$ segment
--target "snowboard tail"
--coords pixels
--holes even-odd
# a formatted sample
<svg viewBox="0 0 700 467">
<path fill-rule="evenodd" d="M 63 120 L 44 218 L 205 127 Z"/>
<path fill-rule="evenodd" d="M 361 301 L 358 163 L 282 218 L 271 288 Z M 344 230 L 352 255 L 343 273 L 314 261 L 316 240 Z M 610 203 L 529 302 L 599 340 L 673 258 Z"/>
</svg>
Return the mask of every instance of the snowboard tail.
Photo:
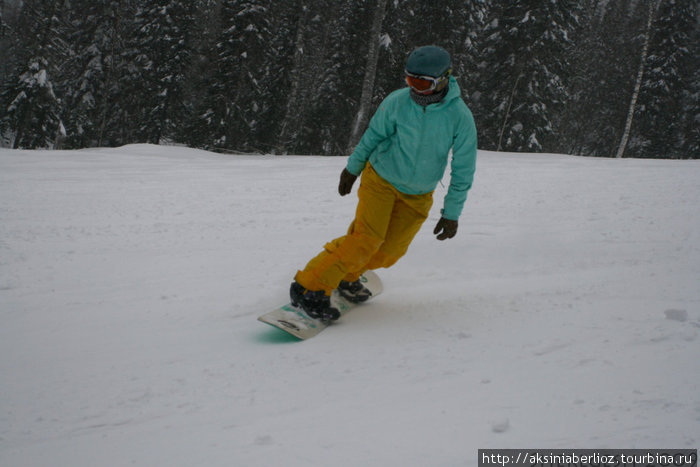
<svg viewBox="0 0 700 467">
<path fill-rule="evenodd" d="M 329 326 L 329 322 L 311 317 L 300 308 L 289 303 L 257 318 L 258 320 L 282 330 L 302 340 L 310 338 L 316 335 Z M 383 289 L 383 285 L 377 274 L 372 271 L 366 271 L 360 278 L 364 286 L 372 293 L 370 300 L 380 294 Z M 340 295 L 337 290 L 334 290 L 331 297 L 331 303 L 341 312 L 341 317 L 357 305 L 357 304 L 350 301 Z"/>
</svg>

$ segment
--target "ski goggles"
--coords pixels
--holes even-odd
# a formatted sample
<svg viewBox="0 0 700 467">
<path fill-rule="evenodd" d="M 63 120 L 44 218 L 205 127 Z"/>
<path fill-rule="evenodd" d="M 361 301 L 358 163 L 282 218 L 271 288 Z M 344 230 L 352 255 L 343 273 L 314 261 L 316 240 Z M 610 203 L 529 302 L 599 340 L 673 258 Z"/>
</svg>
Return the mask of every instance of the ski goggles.
<svg viewBox="0 0 700 467">
<path fill-rule="evenodd" d="M 449 77 L 451 70 L 448 70 L 446 73 L 439 77 L 434 77 L 426 75 L 418 75 L 405 71 L 405 75 L 406 83 L 416 92 L 422 94 L 431 93 L 437 89 L 442 88 Z"/>
</svg>

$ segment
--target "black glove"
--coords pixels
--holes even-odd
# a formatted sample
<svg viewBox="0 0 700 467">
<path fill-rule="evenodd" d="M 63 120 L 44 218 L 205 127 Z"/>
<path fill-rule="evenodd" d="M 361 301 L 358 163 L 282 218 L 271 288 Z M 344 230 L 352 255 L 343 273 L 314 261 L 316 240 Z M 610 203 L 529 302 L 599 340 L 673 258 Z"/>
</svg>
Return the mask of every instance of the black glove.
<svg viewBox="0 0 700 467">
<path fill-rule="evenodd" d="M 454 220 L 450 220 L 442 217 L 437 224 L 435 228 L 433 233 L 436 235 L 438 240 L 444 240 L 450 238 L 452 238 L 456 235 L 458 227 L 458 221 Z"/>
<path fill-rule="evenodd" d="M 341 196 L 344 196 L 350 193 L 353 185 L 358 176 L 351 173 L 345 168 L 341 174 L 339 184 L 338 191 Z"/>
</svg>

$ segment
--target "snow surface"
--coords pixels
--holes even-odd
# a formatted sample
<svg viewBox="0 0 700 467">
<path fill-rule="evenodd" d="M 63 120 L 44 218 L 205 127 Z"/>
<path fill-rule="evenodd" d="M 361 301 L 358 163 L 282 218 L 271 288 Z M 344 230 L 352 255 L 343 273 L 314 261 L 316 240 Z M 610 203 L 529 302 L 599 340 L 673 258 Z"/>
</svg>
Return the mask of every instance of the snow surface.
<svg viewBox="0 0 700 467">
<path fill-rule="evenodd" d="M 386 291 L 311 340 L 300 342 L 255 319 L 286 301 L 291 276 L 329 240 L 344 233 L 355 208 L 355 196 L 338 197 L 335 186 L 345 158 L 221 155 L 183 148 L 133 145 L 120 148 L 73 151 L 0 151 L 0 466 L 474 466 L 478 448 L 698 448 L 700 433 L 700 162 L 694 161 L 596 159 L 556 155 L 480 153 L 475 182 L 455 239 L 439 243 L 432 234 L 449 178 L 438 188 L 431 216 L 404 259 L 391 269 L 379 270 Z"/>
</svg>

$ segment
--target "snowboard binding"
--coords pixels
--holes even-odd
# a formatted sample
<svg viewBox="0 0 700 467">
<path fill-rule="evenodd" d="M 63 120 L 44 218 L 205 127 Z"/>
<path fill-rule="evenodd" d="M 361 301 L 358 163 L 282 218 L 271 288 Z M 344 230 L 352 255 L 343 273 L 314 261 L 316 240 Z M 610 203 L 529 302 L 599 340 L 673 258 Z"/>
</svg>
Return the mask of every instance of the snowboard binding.
<svg viewBox="0 0 700 467">
<path fill-rule="evenodd" d="M 291 284 L 290 291 L 290 297 L 292 306 L 301 308 L 309 317 L 323 321 L 328 322 L 337 320 L 341 314 L 339 310 L 331 305 L 330 296 L 327 296 L 324 291 L 311 291 L 306 289 L 296 281 Z"/>
</svg>

